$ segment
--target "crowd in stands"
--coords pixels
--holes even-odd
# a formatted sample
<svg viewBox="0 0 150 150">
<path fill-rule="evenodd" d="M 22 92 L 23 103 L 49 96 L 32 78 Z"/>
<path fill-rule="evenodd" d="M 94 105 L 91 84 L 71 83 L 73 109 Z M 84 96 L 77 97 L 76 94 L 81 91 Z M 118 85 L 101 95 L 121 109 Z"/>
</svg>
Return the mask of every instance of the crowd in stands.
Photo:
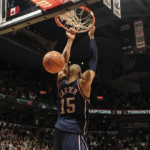
<svg viewBox="0 0 150 150">
<path fill-rule="evenodd" d="M 92 92 L 91 97 L 91 103 L 90 108 L 108 109 L 117 109 L 122 110 L 122 109 L 126 110 L 131 109 L 133 110 L 138 109 L 149 109 L 150 107 L 150 94 L 147 92 L 140 92 L 135 94 L 130 93 L 127 95 L 118 91 L 112 87 L 106 84 L 99 81 L 95 81 L 97 82 L 94 82 L 92 88 L 91 87 Z M 104 97 L 104 98 L 100 100 L 97 99 L 98 94 L 99 95 Z"/>
<path fill-rule="evenodd" d="M 91 117 L 89 122 L 93 124 L 89 126 L 89 130 L 86 134 L 85 138 L 89 147 L 89 150 L 150 150 L 150 128 L 148 127 L 124 128 L 121 129 L 117 124 L 109 123 L 111 122 L 105 123 L 100 123 L 95 126 L 97 119 L 93 121 Z M 55 133 L 54 126 L 50 128 L 48 126 L 47 128 L 35 126 L 28 126 L 23 124 L 17 123 L 16 124 L 14 120 L 10 122 L 10 116 L 12 119 L 15 115 L 11 116 L 5 115 L 1 117 L 0 118 L 0 150 L 53 150 L 54 146 L 54 139 Z M 21 116 L 17 119 L 24 121 L 24 119 L 20 118 Z M 100 128 L 96 127 L 100 126 Z"/>
<path fill-rule="evenodd" d="M 45 129 L 28 126 L 24 126 L 22 125 L 9 123 L 2 121 L 0 121 L 0 149 L 3 150 L 53 150 L 54 142 L 54 129 Z"/>
<path fill-rule="evenodd" d="M 117 131 L 118 130 L 117 125 L 116 123 L 112 122 L 104 122 L 106 121 L 102 122 L 98 122 L 103 119 L 102 117 L 104 116 L 97 116 L 96 120 L 91 119 L 93 118 L 88 119 L 90 120 L 88 124 L 88 130 L 97 131 Z"/>
<path fill-rule="evenodd" d="M 0 121 L 0 149 L 3 150 L 33 150 L 53 150 L 54 142 L 55 131 L 54 128 L 41 128 L 30 126 L 28 126 Z M 113 131 L 109 129 L 105 131 L 101 130 L 96 131 L 90 130 L 88 132 L 85 138 L 88 144 L 90 150 L 150 150 L 150 128 L 147 127 L 143 128 L 139 127 L 141 128 L 123 129 L 118 129 L 114 131 Z"/>
<path fill-rule="evenodd" d="M 28 73 L 24 73 L 20 71 L 22 70 L 9 69 L 4 65 L 0 65 L 0 92 L 9 96 L 40 102 L 43 102 L 51 105 L 52 104 L 57 104 L 58 100 L 58 90 L 56 85 L 56 81 L 57 75 L 53 75 L 45 72 L 45 71 L 41 72 L 38 70 L 33 71 Z M 96 79 L 93 83 L 92 86 L 91 91 L 92 89 L 91 96 L 91 102 L 89 108 L 106 109 L 117 109 L 121 110 L 132 109 L 132 110 L 139 109 L 149 109 L 150 107 L 150 96 L 148 92 L 143 92 L 135 94 L 130 93 L 126 95 L 117 91 L 117 90 L 106 84 L 101 82 Z M 103 99 L 99 100 L 97 98 L 98 95 L 103 96 Z M 40 94 L 40 91 L 46 91 L 46 94 Z"/>
<path fill-rule="evenodd" d="M 97 131 L 89 131 L 89 133 L 87 139 L 88 142 L 90 147 L 90 150 L 150 150 L 150 129 L 148 128 L 139 128 L 135 129 L 132 129 L 122 130 L 115 132 L 107 131 L 109 132 L 103 131 L 105 132 Z"/>
<path fill-rule="evenodd" d="M 45 72 L 40 72 L 39 70 L 35 70 L 27 74 L 17 70 L 13 69 L 6 69 L 6 66 L 4 66 L 0 65 L 0 93 L 2 93 L 12 97 L 22 98 L 23 99 L 35 101 L 39 102 L 43 102 L 47 104 L 55 104 L 57 99 L 57 88 L 55 84 L 56 80 L 56 76 L 49 74 L 44 71 Z M 46 91 L 46 94 L 40 94 L 40 91 Z"/>
</svg>

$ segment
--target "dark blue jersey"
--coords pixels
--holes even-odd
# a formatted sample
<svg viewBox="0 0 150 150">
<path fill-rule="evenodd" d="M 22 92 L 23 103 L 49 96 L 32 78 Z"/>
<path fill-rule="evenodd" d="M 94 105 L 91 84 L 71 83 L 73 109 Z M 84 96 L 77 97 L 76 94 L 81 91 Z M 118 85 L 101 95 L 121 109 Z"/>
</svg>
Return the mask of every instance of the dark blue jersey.
<svg viewBox="0 0 150 150">
<path fill-rule="evenodd" d="M 87 105 L 90 100 L 88 99 L 90 98 L 86 98 L 82 92 L 79 83 L 79 79 L 76 80 L 68 84 L 67 81 L 67 80 L 62 81 L 59 88 L 59 95 L 58 114 L 58 119 L 55 125 L 55 127 L 63 131 L 77 133 L 83 134 L 85 130 L 87 123 Z"/>
</svg>

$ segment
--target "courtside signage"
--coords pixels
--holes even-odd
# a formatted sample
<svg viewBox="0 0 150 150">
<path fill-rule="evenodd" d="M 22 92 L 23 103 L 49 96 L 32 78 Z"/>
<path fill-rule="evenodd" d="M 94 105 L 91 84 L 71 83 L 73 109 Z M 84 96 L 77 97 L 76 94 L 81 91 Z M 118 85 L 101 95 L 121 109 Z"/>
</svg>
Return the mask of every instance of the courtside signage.
<svg viewBox="0 0 150 150">
<path fill-rule="evenodd" d="M 118 115 L 122 115 L 123 111 L 121 110 L 116 110 L 116 114 Z"/>
<path fill-rule="evenodd" d="M 89 109 L 89 113 L 92 114 L 115 114 L 115 110 L 107 110 L 93 109 Z"/>
<path fill-rule="evenodd" d="M 64 0 L 30 0 L 41 8 L 45 10 L 46 10 L 56 7 L 60 5 L 62 5 L 63 1 Z"/>
<path fill-rule="evenodd" d="M 124 110 L 124 115 L 130 114 L 131 115 L 132 115 L 137 114 L 135 115 L 140 114 L 150 114 L 150 110 Z"/>
</svg>

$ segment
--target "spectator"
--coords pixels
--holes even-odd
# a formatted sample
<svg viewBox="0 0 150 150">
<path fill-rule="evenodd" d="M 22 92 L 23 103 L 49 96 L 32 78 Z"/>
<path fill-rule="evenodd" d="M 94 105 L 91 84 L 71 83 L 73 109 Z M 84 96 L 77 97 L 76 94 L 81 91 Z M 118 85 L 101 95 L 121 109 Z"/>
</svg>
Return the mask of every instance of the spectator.
<svg viewBox="0 0 150 150">
<path fill-rule="evenodd" d="M 43 129 L 32 127 L 19 125 L 9 124 L 8 123 L 9 127 L 8 129 L 5 125 L 5 128 L 3 128 L 4 123 L 6 124 L 5 122 L 1 121 L 0 132 L 0 138 L 1 136 L 0 143 L 0 149 L 11 150 L 19 149 L 23 150 L 32 149 L 32 148 L 36 150 L 53 150 L 53 141 L 54 137 L 52 133 L 53 133 L 53 129 Z"/>
<path fill-rule="evenodd" d="M 56 84 L 56 76 L 45 72 L 41 73 L 38 71 L 34 71 L 24 74 L 18 69 L 12 69 L 6 70 L 7 66 L 5 65 L 1 65 L 0 68 L 0 93 L 2 93 L 12 97 L 15 97 L 29 100 L 44 103 L 51 105 L 56 105 L 58 101 L 57 100 L 57 96 L 58 90 Z M 150 107 L 150 93 L 146 92 L 141 92 L 134 94 L 130 93 L 127 95 L 124 94 L 119 92 L 115 89 L 114 89 L 110 86 L 95 79 L 92 86 L 91 97 L 91 102 L 89 106 L 89 108 L 100 109 L 116 109 L 121 110 L 126 109 L 126 110 L 130 109 L 134 110 L 135 109 L 149 109 Z M 98 95 L 103 96 L 103 99 L 99 100 L 97 98 Z M 40 94 L 40 90 L 41 91 L 45 90 L 46 94 Z"/>
</svg>

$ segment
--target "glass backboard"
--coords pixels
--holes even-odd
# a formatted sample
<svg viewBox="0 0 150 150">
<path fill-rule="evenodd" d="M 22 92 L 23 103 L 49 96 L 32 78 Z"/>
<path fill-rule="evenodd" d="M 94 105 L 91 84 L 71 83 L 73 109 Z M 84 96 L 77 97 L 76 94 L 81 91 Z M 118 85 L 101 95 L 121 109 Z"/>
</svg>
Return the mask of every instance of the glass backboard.
<svg viewBox="0 0 150 150">
<path fill-rule="evenodd" d="M 14 18 L 18 18 L 16 17 L 22 16 L 24 15 L 35 11 L 39 9 L 38 8 L 36 5 L 37 4 L 35 4 L 29 0 L 8 0 L 7 5 L 7 14 L 6 19 L 7 21 L 12 19 Z M 8 11 L 13 8 L 16 8 L 14 7 L 19 7 L 19 9 L 18 13 L 14 14 L 11 15 L 13 16 L 9 15 L 8 16 Z"/>
</svg>

